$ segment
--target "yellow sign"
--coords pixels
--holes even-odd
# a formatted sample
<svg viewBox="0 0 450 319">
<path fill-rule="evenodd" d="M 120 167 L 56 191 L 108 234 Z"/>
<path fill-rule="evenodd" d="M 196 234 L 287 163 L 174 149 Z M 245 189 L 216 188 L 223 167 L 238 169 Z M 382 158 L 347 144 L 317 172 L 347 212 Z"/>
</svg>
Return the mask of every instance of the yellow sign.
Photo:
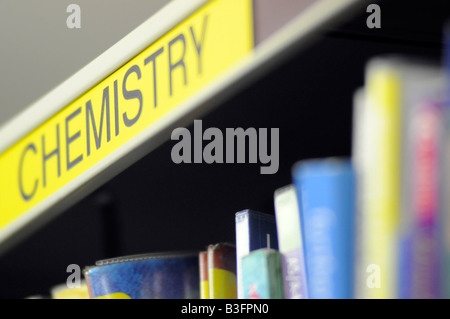
<svg viewBox="0 0 450 319">
<path fill-rule="evenodd" d="M 0 155 L 0 231 L 36 205 L 89 169 L 98 164 L 110 154 L 168 115 L 184 101 L 194 95 L 242 58 L 251 52 L 253 47 L 252 0 L 212 0 L 198 10 L 158 40 L 64 108 Z"/>
</svg>

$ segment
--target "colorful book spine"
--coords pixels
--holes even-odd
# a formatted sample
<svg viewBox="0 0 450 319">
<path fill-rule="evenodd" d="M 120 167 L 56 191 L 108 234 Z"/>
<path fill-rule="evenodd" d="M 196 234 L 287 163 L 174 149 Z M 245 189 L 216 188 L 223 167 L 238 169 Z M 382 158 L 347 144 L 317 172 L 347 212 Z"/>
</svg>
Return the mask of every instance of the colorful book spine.
<svg viewBox="0 0 450 319">
<path fill-rule="evenodd" d="M 365 157 L 366 162 L 362 164 L 364 173 L 364 182 L 361 207 L 361 256 L 357 271 L 359 273 L 364 274 L 364 280 L 359 281 L 357 298 L 382 299 L 397 297 L 398 233 L 400 215 L 401 141 L 400 79 L 397 72 L 391 68 L 390 64 L 380 60 L 374 60 L 369 63 L 366 74 L 365 105 L 368 121 L 368 125 L 365 143 L 371 147 Z"/>
<path fill-rule="evenodd" d="M 358 182 L 358 196 L 361 224 L 358 241 L 361 245 L 357 268 L 358 277 L 357 284 L 357 298 L 411 298 L 414 272 L 412 267 L 414 262 L 415 226 L 413 177 L 416 169 L 414 161 L 414 139 L 411 133 L 412 118 L 417 110 L 417 104 L 442 84 L 442 73 L 439 67 L 428 62 L 406 59 L 399 57 L 384 57 L 374 59 L 367 65 L 364 104 L 366 120 L 364 134 L 365 156 L 359 156 L 358 171 L 358 178 L 362 178 L 362 183 Z"/>
<path fill-rule="evenodd" d="M 69 287 L 68 288 L 67 283 L 60 284 L 52 287 L 50 292 L 51 294 L 51 299 L 90 299 L 88 288 L 88 287 L 85 281 L 83 279 L 78 287 Z"/>
<path fill-rule="evenodd" d="M 428 101 L 421 108 L 413 120 L 415 137 L 414 149 L 415 153 L 414 192 L 414 215 L 415 223 L 413 249 L 413 275 L 412 298 L 421 299 L 431 299 L 440 298 L 439 283 L 439 269 L 440 265 L 439 254 L 439 242 L 438 223 L 440 203 L 439 184 L 439 163 L 441 147 L 441 140 L 443 109 L 439 103 Z"/>
<path fill-rule="evenodd" d="M 105 260 L 98 261 L 95 266 L 86 268 L 84 273 L 89 292 L 90 298 L 101 299 L 199 299 L 199 271 L 198 252 L 187 252 L 185 253 L 169 252 L 163 253 L 128 256 Z"/>
<path fill-rule="evenodd" d="M 201 251 L 203 252 L 199 252 L 199 256 L 200 286 L 200 299 L 209 299 L 209 292 L 208 271 L 208 255 L 207 251 Z"/>
<path fill-rule="evenodd" d="M 219 243 L 217 244 L 208 246 L 208 270 L 209 292 L 209 299 L 237 299 L 236 263 L 236 247 L 227 243 Z"/>
<path fill-rule="evenodd" d="M 353 298 L 354 260 L 355 207 L 355 176 L 353 168 L 349 160 L 343 159 L 321 159 L 298 162 L 293 169 L 293 176 L 295 185 L 300 197 L 301 208 L 305 241 L 305 249 L 308 289 L 308 296 L 313 299 L 344 299 Z"/>
<path fill-rule="evenodd" d="M 242 282 L 242 258 L 247 255 L 252 251 L 262 248 L 269 248 L 278 249 L 277 234 L 275 216 L 247 209 L 239 212 L 235 214 L 236 246 L 237 277 L 238 291 L 238 298 L 242 299 L 244 294 Z"/>
<path fill-rule="evenodd" d="M 283 299 L 283 284 L 280 253 L 274 249 L 263 248 L 251 252 L 251 253 L 242 258 L 242 276 L 244 292 L 243 299 Z"/>
<path fill-rule="evenodd" d="M 402 299 L 411 298 L 416 298 L 418 281 L 417 272 L 418 268 L 417 257 L 423 253 L 421 240 L 418 241 L 418 208 L 417 204 L 418 186 L 417 173 L 420 168 L 418 159 L 418 145 L 424 142 L 420 136 L 421 129 L 418 125 L 428 104 L 431 98 L 442 92 L 444 81 L 443 73 L 440 66 L 428 62 L 403 59 L 397 59 L 392 67 L 399 75 L 401 86 L 401 130 L 401 199 L 400 216 L 398 230 L 399 234 L 398 259 L 397 272 L 398 280 L 397 297 Z M 428 165 L 420 162 L 420 166 Z M 418 254 L 418 248 L 422 253 Z"/>
<path fill-rule="evenodd" d="M 287 299 L 304 299 L 308 298 L 307 284 L 306 279 L 306 272 L 302 228 L 302 223 L 296 190 L 293 185 L 288 185 L 275 191 L 274 196 L 275 214 L 276 220 L 279 250 L 281 255 L 282 271 L 283 277 L 284 297 Z"/>
<path fill-rule="evenodd" d="M 440 164 L 441 180 L 441 204 L 442 210 L 440 211 L 439 222 L 439 233 L 440 243 L 439 250 L 441 258 L 440 269 L 441 284 L 440 287 L 441 298 L 450 299 L 450 196 L 446 195 L 450 193 L 450 164 L 450 140 L 450 79 L 450 25 L 447 25 L 445 31 L 445 51 L 444 55 L 445 63 L 445 71 L 446 77 L 444 101 L 443 100 L 445 111 L 444 113 L 443 136 L 441 158 Z"/>
<path fill-rule="evenodd" d="M 366 88 L 360 88 L 355 92 L 353 100 L 353 110 L 352 161 L 356 176 L 356 201 L 355 224 L 355 264 L 354 293 L 357 298 L 363 295 L 364 289 L 366 286 L 367 274 L 363 259 L 365 255 L 365 246 L 364 241 L 365 237 L 364 228 L 364 223 L 367 219 L 364 213 L 367 179 L 366 180 L 367 171 L 371 168 L 366 164 L 370 163 L 371 149 L 372 146 L 367 142 L 371 131 L 371 117 L 370 113 L 371 109 L 367 107 Z"/>
<path fill-rule="evenodd" d="M 438 221 L 439 250 L 440 260 L 439 274 L 440 280 L 440 298 L 446 299 L 450 299 L 450 195 L 450 173 L 450 151 L 450 112 L 448 102 L 445 102 L 445 111 L 443 117 L 443 127 L 442 142 L 440 156 L 440 207 Z"/>
</svg>

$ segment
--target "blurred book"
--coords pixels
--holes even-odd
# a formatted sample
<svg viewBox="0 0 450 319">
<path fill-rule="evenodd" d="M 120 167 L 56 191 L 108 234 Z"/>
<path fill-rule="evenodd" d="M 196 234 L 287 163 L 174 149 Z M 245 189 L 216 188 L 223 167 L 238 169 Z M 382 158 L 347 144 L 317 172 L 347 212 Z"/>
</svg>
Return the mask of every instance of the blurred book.
<svg viewBox="0 0 450 319">
<path fill-rule="evenodd" d="M 90 298 L 99 299 L 199 299 L 199 265 L 198 252 L 163 252 L 120 257 L 97 261 L 95 266 L 87 267 L 84 272 L 89 291 Z"/>
<path fill-rule="evenodd" d="M 443 117 L 443 131 L 441 143 L 442 147 L 440 154 L 440 202 L 441 206 L 438 225 L 439 237 L 440 238 L 439 253 L 441 257 L 440 262 L 440 294 L 441 298 L 450 299 L 450 195 L 450 163 L 450 87 L 450 24 L 447 24 L 444 30 L 444 40 L 445 44 L 444 55 L 444 65 L 446 81 L 445 84 L 443 101 L 446 112 Z"/>
<path fill-rule="evenodd" d="M 418 299 L 431 299 L 440 298 L 440 265 L 439 242 L 440 242 L 438 225 L 439 221 L 439 215 L 443 213 L 440 203 L 440 191 L 439 172 L 442 147 L 443 120 L 445 116 L 444 106 L 440 103 L 429 100 L 423 102 L 421 106 L 412 119 L 413 149 L 414 154 L 413 191 L 413 215 L 414 220 L 413 237 L 412 282 L 411 297 Z"/>
<path fill-rule="evenodd" d="M 400 201 L 401 205 L 399 225 L 398 280 L 397 298 L 422 298 L 430 292 L 419 292 L 417 288 L 420 281 L 427 282 L 424 287 L 429 285 L 437 285 L 436 281 L 432 284 L 429 279 L 438 275 L 435 267 L 423 267 L 421 259 L 425 252 L 424 248 L 434 250 L 435 253 L 430 252 L 437 264 L 435 246 L 439 242 L 437 237 L 431 242 L 425 243 L 422 230 L 423 223 L 421 221 L 417 199 L 418 193 L 426 192 L 430 181 L 418 181 L 422 178 L 417 173 L 425 166 L 429 166 L 431 162 L 425 163 L 418 159 L 420 155 L 418 151 L 419 144 L 430 144 L 422 139 L 421 124 L 428 116 L 423 109 L 443 88 L 445 81 L 443 72 L 440 66 L 427 62 L 408 59 L 401 59 L 395 63 L 401 78 L 401 125 L 402 129 L 400 138 L 401 142 L 401 188 Z M 433 272 L 431 276 L 427 271 Z M 422 271 L 426 268 L 426 274 Z M 438 168 L 433 166 L 434 171 Z M 429 174 L 426 178 L 432 177 Z"/>
<path fill-rule="evenodd" d="M 288 185 L 278 189 L 274 193 L 274 200 L 279 250 L 281 255 L 284 293 L 284 298 L 289 299 L 308 299 L 306 275 L 306 268 L 305 264 L 302 223 L 297 194 L 294 185 Z"/>
<path fill-rule="evenodd" d="M 65 283 L 53 286 L 50 291 L 51 297 L 51 299 L 89 299 L 89 295 L 88 288 L 86 282 L 82 279 L 79 286 L 71 287 L 67 287 L 69 286 Z"/>
<path fill-rule="evenodd" d="M 199 252 L 199 256 L 200 286 L 200 299 L 209 299 L 209 291 L 208 270 L 208 255 L 207 251 L 201 251 L 203 252 Z"/>
<path fill-rule="evenodd" d="M 354 293 L 355 297 L 362 297 L 361 287 L 365 284 L 367 273 L 362 270 L 364 251 L 363 253 L 364 245 L 362 240 L 364 228 L 363 224 L 365 221 L 363 213 L 364 201 L 364 197 L 367 193 L 365 187 L 366 183 L 365 178 L 364 169 L 368 169 L 364 166 L 371 161 L 364 156 L 370 156 L 370 149 L 371 145 L 366 142 L 369 133 L 370 123 L 368 108 L 365 106 L 366 96 L 365 88 L 363 87 L 355 91 L 353 98 L 353 115 L 352 154 L 352 161 L 355 172 L 356 181 L 355 186 L 356 191 L 355 194 L 355 234 L 354 251 L 355 255 L 354 262 L 355 271 L 354 276 Z"/>
<path fill-rule="evenodd" d="M 24 298 L 25 299 L 53 299 L 52 297 L 48 295 L 43 295 L 38 294 L 34 295 L 31 295 Z"/>
<path fill-rule="evenodd" d="M 398 228 L 400 213 L 401 144 L 400 140 L 401 128 L 400 89 L 401 85 L 399 76 L 386 60 L 371 60 L 366 70 L 365 104 L 368 128 L 366 133 L 364 142 L 372 147 L 366 149 L 367 154 L 363 157 L 367 162 L 361 164 L 364 184 L 363 189 L 361 211 L 362 221 L 361 226 L 362 244 L 360 264 L 357 269 L 362 273 L 357 289 L 359 298 L 395 298 L 397 294 L 398 237 L 399 233 Z"/>
<path fill-rule="evenodd" d="M 441 119 L 443 120 L 443 133 L 441 137 L 440 166 L 439 173 L 439 183 L 440 187 L 439 192 L 440 199 L 439 197 L 440 208 L 438 212 L 438 224 L 439 250 L 440 262 L 439 266 L 440 298 L 449 299 L 450 297 L 450 195 L 450 166 L 450 114 L 448 98 L 447 96 L 444 107 L 446 111 Z"/>
<path fill-rule="evenodd" d="M 359 228 L 357 235 L 360 245 L 357 258 L 356 281 L 356 297 L 361 298 L 410 298 L 412 290 L 414 242 L 413 173 L 415 168 L 411 130 L 412 117 L 417 107 L 417 103 L 429 94 L 442 79 L 440 70 L 434 65 L 421 61 L 415 61 L 398 57 L 382 57 L 373 59 L 366 66 L 366 81 L 364 89 L 355 99 L 353 156 L 358 178 L 357 217 Z"/>
<path fill-rule="evenodd" d="M 235 214 L 236 247 L 237 278 L 238 292 L 238 298 L 242 299 L 244 295 L 242 280 L 242 258 L 247 255 L 252 251 L 262 248 L 269 248 L 278 249 L 277 234 L 275 216 L 247 209 L 239 212 Z"/>
<path fill-rule="evenodd" d="M 314 299 L 345 299 L 353 298 L 354 258 L 355 204 L 355 174 L 350 160 L 334 158 L 325 158 L 297 162 L 293 169 L 293 179 L 300 198 L 300 210 L 303 217 L 304 241 L 308 288 L 308 297 Z"/>
<path fill-rule="evenodd" d="M 243 299 L 283 299 L 283 282 L 281 268 L 281 262 L 280 253 L 274 249 L 263 248 L 261 249 L 255 250 L 242 258 L 242 272 L 243 294 Z"/>
<path fill-rule="evenodd" d="M 235 246 L 228 243 L 220 243 L 208 246 L 208 271 L 209 293 L 209 299 L 237 299 L 236 261 L 236 250 Z"/>
</svg>

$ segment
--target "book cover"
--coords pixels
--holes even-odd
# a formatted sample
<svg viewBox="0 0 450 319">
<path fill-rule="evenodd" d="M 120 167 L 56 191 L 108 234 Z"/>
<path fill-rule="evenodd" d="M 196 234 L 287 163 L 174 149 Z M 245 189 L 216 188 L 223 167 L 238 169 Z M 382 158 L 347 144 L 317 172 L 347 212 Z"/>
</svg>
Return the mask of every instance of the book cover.
<svg viewBox="0 0 450 319">
<path fill-rule="evenodd" d="M 208 270 L 209 292 L 209 299 L 237 299 L 236 261 L 236 250 L 235 246 L 228 243 L 220 243 L 208 246 Z"/>
<path fill-rule="evenodd" d="M 438 233 L 439 243 L 438 247 L 440 259 L 439 274 L 440 285 L 439 289 L 440 293 L 440 298 L 449 299 L 450 297 L 450 195 L 450 172 L 450 144 L 450 113 L 449 108 L 450 104 L 447 100 L 444 104 L 445 110 L 442 117 L 443 123 L 443 133 L 442 133 L 439 171 L 440 176 L 439 183 L 440 208 L 438 214 Z"/>
<path fill-rule="evenodd" d="M 414 226 L 413 249 L 413 272 L 411 297 L 418 299 L 434 299 L 440 297 L 439 284 L 439 244 L 438 221 L 440 205 L 439 182 L 439 163 L 442 144 L 441 139 L 442 128 L 443 108 L 441 104 L 433 101 L 424 101 L 422 107 L 415 115 L 413 119 L 414 151 L 415 168 L 413 179 Z"/>
<path fill-rule="evenodd" d="M 51 299 L 90 299 L 87 285 L 84 279 L 80 283 L 79 287 L 68 287 L 67 283 L 59 284 L 52 287 L 50 291 Z"/>
<path fill-rule="evenodd" d="M 308 299 L 306 275 L 306 270 L 304 254 L 304 240 L 302 232 L 302 223 L 297 194 L 294 185 L 287 185 L 287 186 L 277 189 L 274 194 L 275 215 L 276 219 L 278 242 L 281 258 L 283 279 L 284 297 L 287 299 Z"/>
<path fill-rule="evenodd" d="M 400 163 L 401 145 L 400 141 L 401 129 L 400 90 L 400 78 L 394 70 L 379 60 L 374 60 L 369 63 L 366 72 L 366 108 L 370 116 L 369 129 L 366 143 L 372 146 L 368 155 L 364 179 L 365 179 L 363 211 L 362 238 L 363 245 L 361 270 L 366 276 L 366 280 L 361 282 L 361 298 L 393 298 L 397 297 L 398 234 L 398 227 L 400 216 L 400 189 L 401 167 Z"/>
<path fill-rule="evenodd" d="M 445 39 L 444 59 L 446 80 L 445 84 L 443 102 L 444 111 L 443 120 L 443 131 L 441 143 L 440 162 L 439 172 L 441 177 L 440 182 L 440 202 L 441 208 L 439 218 L 438 230 L 439 234 L 439 252 L 441 257 L 440 264 L 440 297 L 446 299 L 450 298 L 450 195 L 450 169 L 450 144 L 450 80 L 450 24 L 447 24 L 444 31 Z"/>
<path fill-rule="evenodd" d="M 427 90 L 423 89 L 434 81 L 439 71 L 435 66 L 422 61 L 407 60 L 400 57 L 383 57 L 372 59 L 366 67 L 365 95 L 364 106 L 367 120 L 363 143 L 370 146 L 365 149 L 365 153 L 358 167 L 358 178 L 362 177 L 362 187 L 358 191 L 361 226 L 359 241 L 361 245 L 357 268 L 358 277 L 357 290 L 357 298 L 409 298 L 412 284 L 413 237 L 412 174 L 414 167 L 412 162 L 413 154 L 411 137 L 408 131 L 414 104 Z"/>
<path fill-rule="evenodd" d="M 242 258 L 242 278 L 244 294 L 242 299 L 283 299 L 283 283 L 281 267 L 281 260 L 280 253 L 274 249 L 263 248 L 261 249 L 255 250 Z"/>
<path fill-rule="evenodd" d="M 353 100 L 352 157 L 352 163 L 355 171 L 356 181 L 356 200 L 355 223 L 355 265 L 354 288 L 354 293 L 355 297 L 362 296 L 364 290 L 360 287 L 365 287 L 367 274 L 365 268 L 360 266 L 363 264 L 364 246 L 362 239 L 364 238 L 364 217 L 363 212 L 365 200 L 364 196 L 366 193 L 365 189 L 367 181 L 365 179 L 366 172 L 368 168 L 367 165 L 371 161 L 366 157 L 371 155 L 371 145 L 367 143 L 367 139 L 370 133 L 370 110 L 366 105 L 366 95 L 365 88 L 361 87 L 354 93 Z"/>
<path fill-rule="evenodd" d="M 354 297 L 354 239 L 355 227 L 355 174 L 350 160 L 333 158 L 310 160 L 298 162 L 293 169 L 293 179 L 300 198 L 301 213 L 303 217 L 304 242 L 308 289 L 308 297 L 314 299 L 346 299 Z"/>
<path fill-rule="evenodd" d="M 90 298 L 101 299 L 199 299 L 199 271 L 198 252 L 169 252 L 167 253 L 158 253 L 129 256 L 97 261 L 95 266 L 87 267 L 84 272 L 85 277 L 89 292 Z"/>
<path fill-rule="evenodd" d="M 396 58 L 395 67 L 399 75 L 401 82 L 400 92 L 401 96 L 401 141 L 401 190 L 399 230 L 398 267 L 397 273 L 398 279 L 397 298 L 416 298 L 417 275 L 418 247 L 421 243 L 417 237 L 419 230 L 418 226 L 417 202 L 418 188 L 417 171 L 421 165 L 417 160 L 418 152 L 417 152 L 419 133 L 417 123 L 422 116 L 422 109 L 430 98 L 442 91 L 445 82 L 442 67 L 429 62 Z"/>
<path fill-rule="evenodd" d="M 275 216 L 268 214 L 247 209 L 239 212 L 235 214 L 236 247 L 237 278 L 238 290 L 238 298 L 242 300 L 244 291 L 243 290 L 241 270 L 242 258 L 247 255 L 252 251 L 262 248 L 269 248 L 278 249 L 277 233 L 276 226 Z"/>
<path fill-rule="evenodd" d="M 209 299 L 209 292 L 208 271 L 208 255 L 207 251 L 201 251 L 203 252 L 199 252 L 199 256 L 200 286 L 200 299 Z"/>
</svg>

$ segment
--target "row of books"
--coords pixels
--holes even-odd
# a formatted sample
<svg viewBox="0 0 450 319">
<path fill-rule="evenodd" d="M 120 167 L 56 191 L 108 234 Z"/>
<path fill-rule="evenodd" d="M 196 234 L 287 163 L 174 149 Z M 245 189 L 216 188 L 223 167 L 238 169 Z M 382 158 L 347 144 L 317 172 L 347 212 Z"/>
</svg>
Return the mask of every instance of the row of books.
<svg viewBox="0 0 450 319">
<path fill-rule="evenodd" d="M 235 214 L 236 241 L 232 243 L 219 243 L 208 245 L 205 251 L 151 253 L 100 260 L 93 266 L 86 267 L 84 271 L 84 282 L 78 287 L 62 284 L 52 288 L 51 297 L 55 299 L 78 298 L 112 299 L 119 298 L 146 299 L 198 299 L 270 299 L 320 297 L 351 297 L 352 259 L 351 247 L 353 242 L 354 192 L 354 176 L 349 159 L 327 159 L 300 162 L 294 169 L 294 183 L 274 192 L 275 215 L 247 209 Z M 307 260 L 311 260 L 310 278 L 320 286 L 314 291 L 307 291 Z M 304 193 L 307 214 L 300 214 L 299 193 Z M 338 280 L 340 284 L 334 286 L 330 281 Z M 329 259 L 333 253 L 337 253 L 334 260 Z M 311 246 L 311 254 L 305 254 Z"/>
<path fill-rule="evenodd" d="M 450 127 L 448 67 L 428 62 L 397 56 L 376 57 L 368 62 L 365 72 L 365 87 L 356 90 L 354 100 L 353 147 L 351 159 L 320 159 L 301 161 L 292 168 L 292 185 L 276 190 L 274 195 L 275 215 L 271 221 L 269 215 L 248 211 L 238 213 L 236 218 L 237 281 L 239 298 L 261 297 L 266 298 L 450 298 Z M 266 238 L 276 238 L 277 242 L 269 242 Z"/>
<path fill-rule="evenodd" d="M 88 295 L 92 298 L 173 298 L 230 299 L 335 298 L 351 298 L 353 291 L 353 265 L 355 176 L 349 159 L 325 159 L 299 162 L 294 169 L 294 183 L 276 190 L 274 194 L 275 215 L 246 209 L 235 214 L 236 238 L 235 243 L 220 243 L 209 245 L 204 252 L 172 252 L 135 255 L 97 261 L 95 266 L 86 267 L 84 274 L 87 283 L 77 289 L 61 286 L 53 290 L 52 297 L 57 298 L 77 298 Z"/>
<path fill-rule="evenodd" d="M 448 84 L 445 67 L 427 62 L 392 56 L 374 59 L 367 65 L 365 87 L 356 92 L 354 104 L 354 122 L 353 161 L 357 175 L 358 244 L 357 248 L 356 296 L 364 298 L 449 298 L 449 237 L 450 233 L 448 195 L 450 178 L 449 173 L 450 129 L 447 88 Z"/>
<path fill-rule="evenodd" d="M 246 210 L 236 214 L 236 243 L 212 245 L 200 257 L 200 268 L 209 270 L 201 275 L 201 298 L 442 298 L 449 298 L 450 282 L 450 233 L 449 204 L 450 122 L 446 93 L 447 84 L 445 68 L 422 61 L 390 56 L 375 58 L 367 63 L 365 87 L 356 91 L 354 101 L 353 150 L 352 159 L 321 159 L 301 161 L 292 168 L 292 184 L 274 191 L 275 215 Z"/>
<path fill-rule="evenodd" d="M 351 160 L 340 158 L 328 158 L 302 161 L 293 166 L 293 183 L 278 189 L 274 193 L 275 216 L 246 209 L 236 214 L 237 280 L 239 298 L 283 299 L 326 298 L 354 298 L 354 255 L 356 206 L 355 174 Z"/>
<path fill-rule="evenodd" d="M 274 190 L 274 214 L 246 210 L 236 213 L 236 242 L 209 245 L 205 251 L 130 256 L 100 261 L 85 270 L 86 288 L 91 298 L 287 298 L 450 298 L 450 119 L 449 104 L 450 40 L 446 66 L 397 56 L 377 57 L 368 62 L 365 72 L 365 85 L 354 93 L 353 147 L 352 157 L 303 160 L 293 166 L 291 184 Z"/>
</svg>

